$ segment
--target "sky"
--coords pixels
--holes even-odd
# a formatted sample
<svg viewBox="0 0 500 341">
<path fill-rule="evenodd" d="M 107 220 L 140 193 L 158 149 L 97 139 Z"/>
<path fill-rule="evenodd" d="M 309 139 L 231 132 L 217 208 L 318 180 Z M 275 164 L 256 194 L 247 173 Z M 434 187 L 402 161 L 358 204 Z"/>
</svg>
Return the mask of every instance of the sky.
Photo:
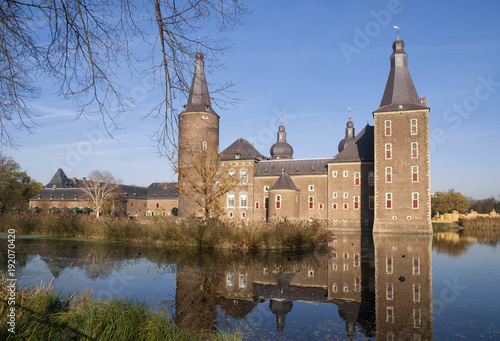
<svg viewBox="0 0 500 341">
<path fill-rule="evenodd" d="M 287 133 L 287 139 L 294 149 L 294 158 L 315 158 L 336 156 L 338 143 L 344 137 L 349 107 L 357 134 L 367 123 L 373 125 L 372 112 L 379 107 L 389 72 L 392 44 L 396 37 L 395 25 L 399 26 L 400 39 L 404 40 L 410 73 L 419 96 L 426 97 L 430 108 L 431 170 L 431 192 L 453 190 L 477 199 L 500 195 L 500 26 L 500 1 L 417 1 L 413 0 L 367 1 L 329 1 L 263 0 L 245 2 L 251 13 L 243 17 L 243 25 L 217 35 L 233 45 L 222 58 L 223 68 L 212 69 L 206 60 L 208 87 L 233 81 L 237 103 L 215 109 L 220 116 L 220 151 L 240 137 L 254 143 L 259 152 L 268 156 L 271 145 L 275 142 L 281 113 Z M 152 79 L 147 77 L 128 86 L 138 105 L 119 119 L 120 129 L 113 131 L 113 139 L 107 135 L 100 119 L 75 117 L 79 109 L 75 104 L 54 95 L 55 91 L 48 82 L 40 97 L 31 103 L 39 114 L 32 134 L 16 132 L 18 148 L 2 148 L 2 153 L 13 158 L 34 180 L 47 184 L 59 167 L 70 177 L 82 178 L 95 169 L 106 170 L 126 184 L 145 185 L 159 181 L 175 181 L 176 177 L 169 162 L 158 154 L 152 136 L 160 123 L 157 118 L 144 118 L 144 113 L 161 100 L 159 91 L 151 88 Z"/>
</svg>

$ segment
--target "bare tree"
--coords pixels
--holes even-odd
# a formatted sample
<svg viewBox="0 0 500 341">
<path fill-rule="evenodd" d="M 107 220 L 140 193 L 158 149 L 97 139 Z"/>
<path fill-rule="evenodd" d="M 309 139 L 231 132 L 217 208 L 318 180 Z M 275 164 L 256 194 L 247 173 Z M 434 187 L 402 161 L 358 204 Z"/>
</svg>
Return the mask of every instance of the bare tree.
<svg viewBox="0 0 500 341">
<path fill-rule="evenodd" d="M 193 152 L 189 154 L 191 167 L 185 168 L 177 168 L 176 172 L 183 178 L 184 183 L 178 183 L 178 190 L 185 199 L 197 204 L 201 211 L 205 220 L 214 219 L 218 218 L 223 214 L 222 198 L 226 193 L 239 186 L 241 182 L 240 176 L 231 171 L 228 164 L 221 162 L 219 153 L 212 149 L 208 149 L 197 152 Z"/>
<path fill-rule="evenodd" d="M 161 151 L 171 153 L 176 143 L 177 120 L 175 100 L 188 91 L 188 81 L 197 44 L 201 44 L 208 60 L 217 61 L 227 46 L 223 40 L 215 40 L 203 33 L 206 26 L 214 24 L 221 30 L 235 27 L 246 10 L 238 0 L 154 0 L 150 2 L 135 0 L 80 0 L 68 1 L 46 0 L 3 0 L 0 5 L 0 145 L 13 145 L 15 141 L 12 131 L 19 129 L 32 129 L 34 113 L 29 103 L 38 93 L 39 89 L 33 84 L 42 77 L 52 80 L 58 87 L 61 96 L 75 100 L 81 109 L 79 115 L 98 115 L 102 120 L 106 129 L 115 127 L 115 118 L 134 104 L 120 80 L 127 78 L 117 73 L 118 69 L 127 69 L 132 77 L 142 77 L 145 72 L 154 74 L 164 93 L 163 98 L 150 113 L 162 122 L 156 134 Z M 149 57 L 138 58 L 138 51 L 149 50 Z"/>
<path fill-rule="evenodd" d="M 93 202 L 95 209 L 96 213 L 96 217 L 99 218 L 101 209 L 106 202 L 113 199 L 117 195 L 119 194 L 118 191 L 120 185 L 120 181 L 115 179 L 113 175 L 106 171 L 102 171 L 96 170 L 91 172 L 87 179 L 82 182 L 81 189 Z"/>
</svg>

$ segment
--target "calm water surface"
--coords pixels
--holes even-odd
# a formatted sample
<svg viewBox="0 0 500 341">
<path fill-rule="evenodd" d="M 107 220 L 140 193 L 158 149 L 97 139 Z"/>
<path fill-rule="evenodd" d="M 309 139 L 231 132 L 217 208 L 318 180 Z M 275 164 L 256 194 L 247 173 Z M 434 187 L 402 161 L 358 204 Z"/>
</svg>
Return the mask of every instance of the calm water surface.
<svg viewBox="0 0 500 341">
<path fill-rule="evenodd" d="M 195 331 L 240 330 L 251 340 L 334 340 L 356 339 L 403 340 L 500 339 L 500 254 L 497 245 L 500 233 L 488 231 L 472 233 L 444 233 L 431 236 L 338 234 L 328 251 L 312 253 L 273 253 L 265 254 L 169 252 L 165 249 L 140 245 L 25 237 L 16 239 L 17 277 L 22 286 L 53 282 L 54 291 L 67 295 L 89 289 L 96 298 L 126 297 L 145 301 L 152 307 L 170 312 L 178 325 Z M 5 273 L 7 240 L 5 234 L 0 241 L 0 269 Z"/>
</svg>

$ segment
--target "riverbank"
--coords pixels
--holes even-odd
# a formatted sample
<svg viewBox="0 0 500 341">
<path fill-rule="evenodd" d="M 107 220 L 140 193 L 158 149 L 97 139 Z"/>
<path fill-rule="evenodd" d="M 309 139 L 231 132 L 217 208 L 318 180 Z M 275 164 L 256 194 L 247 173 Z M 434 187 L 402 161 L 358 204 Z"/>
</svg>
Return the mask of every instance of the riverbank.
<svg viewBox="0 0 500 341">
<path fill-rule="evenodd" d="M 454 232 L 472 230 L 500 230 L 500 217 L 485 217 L 479 216 L 472 218 L 462 218 L 454 222 L 439 222 L 433 221 L 432 224 L 434 233 L 445 232 Z"/>
<path fill-rule="evenodd" d="M 312 249 L 320 247 L 326 247 L 333 238 L 333 233 L 324 226 L 317 222 L 305 223 L 306 222 L 294 223 L 286 222 L 237 224 L 219 221 L 214 221 L 204 224 L 194 219 L 178 219 L 167 217 L 156 217 L 150 221 L 144 222 L 134 220 L 103 217 L 97 219 L 93 217 L 77 215 L 69 213 L 45 214 L 20 213 L 3 215 L 0 221 L 0 232 L 6 232 L 10 229 L 14 229 L 18 234 L 38 235 L 54 237 L 79 238 L 98 240 L 140 243 L 152 243 L 173 248 L 186 248 L 236 250 L 275 249 Z"/>
<path fill-rule="evenodd" d="M 11 295 L 8 279 L 1 277 L 0 282 L 0 293 L 2 300 L 0 311 L 0 340 L 54 340 L 177 340 L 181 341 L 208 340 L 239 340 L 243 339 L 238 333 L 230 334 L 219 333 L 215 335 L 194 336 L 176 327 L 171 318 L 164 312 L 151 310 L 144 303 L 126 299 L 116 300 L 96 300 L 91 298 L 89 292 L 80 294 L 64 299 L 54 294 L 49 286 L 36 286 L 24 289 L 16 288 L 15 293 L 15 305 L 9 304 Z"/>
</svg>

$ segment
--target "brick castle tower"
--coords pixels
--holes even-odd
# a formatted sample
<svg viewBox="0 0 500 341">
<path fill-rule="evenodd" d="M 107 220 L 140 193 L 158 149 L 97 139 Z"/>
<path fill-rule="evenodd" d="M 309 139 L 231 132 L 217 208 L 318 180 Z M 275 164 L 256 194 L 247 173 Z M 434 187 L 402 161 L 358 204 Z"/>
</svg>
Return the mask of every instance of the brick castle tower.
<svg viewBox="0 0 500 341">
<path fill-rule="evenodd" d="M 373 232 L 432 232 L 431 219 L 430 188 L 429 127 L 429 109 L 425 98 L 419 98 L 410 75 L 407 64 L 407 55 L 404 50 L 404 42 L 398 39 L 393 44 L 393 52 L 390 57 L 391 67 L 383 97 L 379 108 L 373 112 L 374 120 L 375 190 L 375 212 Z"/>
<path fill-rule="evenodd" d="M 204 70 L 203 54 L 199 51 L 196 55 L 195 70 L 187 104 L 179 115 L 178 168 L 180 169 L 178 183 L 180 188 L 186 185 L 188 177 L 192 179 L 196 177 L 191 166 L 198 156 L 204 151 L 214 151 L 208 155 L 217 155 L 219 146 L 219 115 L 214 111 L 212 107 Z M 200 216 L 199 207 L 192 199 L 190 200 L 181 192 L 179 195 L 179 216 L 183 217 L 194 216 Z"/>
</svg>

